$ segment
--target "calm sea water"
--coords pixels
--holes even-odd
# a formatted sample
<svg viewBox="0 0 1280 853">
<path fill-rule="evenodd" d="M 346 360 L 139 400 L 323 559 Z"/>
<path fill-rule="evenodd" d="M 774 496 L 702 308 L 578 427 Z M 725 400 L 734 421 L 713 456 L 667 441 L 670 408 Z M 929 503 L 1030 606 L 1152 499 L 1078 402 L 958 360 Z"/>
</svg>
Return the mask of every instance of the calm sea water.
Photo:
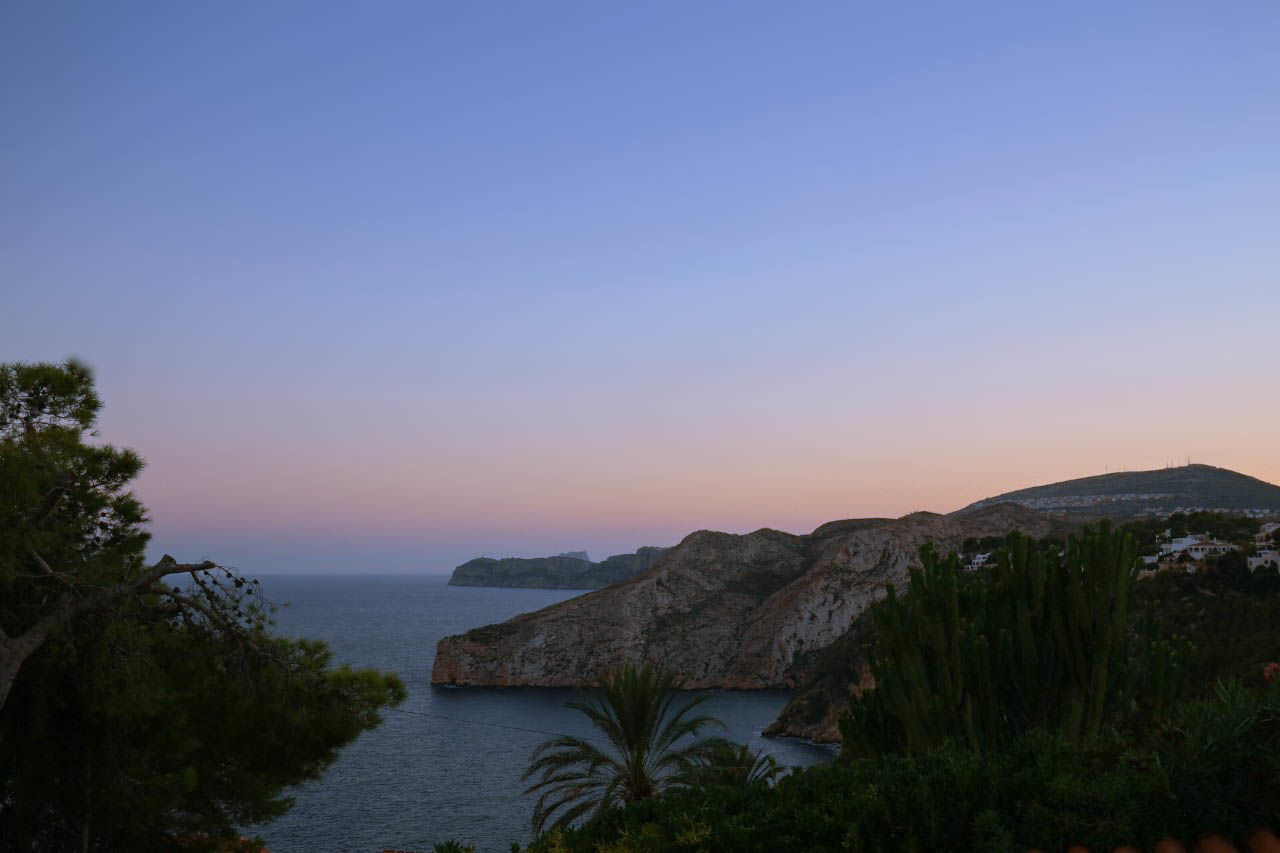
<svg viewBox="0 0 1280 853">
<path fill-rule="evenodd" d="M 266 598 L 283 605 L 276 620 L 281 633 L 326 640 L 338 661 L 399 672 L 409 688 L 409 698 L 398 711 L 386 712 L 384 724 L 350 744 L 322 779 L 295 789 L 296 807 L 276 822 L 248 828 L 263 837 L 272 853 L 325 853 L 335 851 L 429 850 L 434 843 L 450 838 L 476 845 L 479 851 L 506 851 L 512 842 L 527 843 L 533 798 L 522 795 L 521 774 L 535 745 L 555 733 L 592 735 L 581 715 L 562 706 L 579 694 L 572 690 L 451 688 L 431 687 L 430 678 L 436 643 L 442 637 L 546 606 L 581 593 L 568 591 L 449 587 L 446 576 L 294 576 L 262 576 Z M 727 736 L 773 754 L 784 765 L 806 766 L 831 758 L 829 749 L 794 741 L 759 737 L 788 698 L 785 691 L 713 692 L 704 707 L 727 724 Z"/>
</svg>

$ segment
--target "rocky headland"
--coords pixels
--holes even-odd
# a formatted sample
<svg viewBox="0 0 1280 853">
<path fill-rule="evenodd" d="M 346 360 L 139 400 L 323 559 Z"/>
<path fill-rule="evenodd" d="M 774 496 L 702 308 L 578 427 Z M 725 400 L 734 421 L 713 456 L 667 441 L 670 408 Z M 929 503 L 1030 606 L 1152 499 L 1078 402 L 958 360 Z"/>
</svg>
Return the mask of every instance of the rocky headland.
<svg viewBox="0 0 1280 853">
<path fill-rule="evenodd" d="M 998 504 L 957 517 L 921 512 L 898 519 L 863 519 L 832 522 L 802 536 L 765 528 L 742 536 L 701 530 L 688 536 L 646 571 L 620 583 L 537 611 L 440 640 L 432 673 L 432 684 L 491 686 L 571 686 L 591 683 L 603 672 L 628 662 L 659 661 L 678 672 L 689 687 L 734 689 L 795 688 L 810 682 L 822 661 L 822 652 L 842 640 L 848 645 L 856 640 L 855 622 L 891 583 L 902 586 L 923 542 L 936 541 L 943 549 L 958 548 L 965 538 L 1002 535 L 1015 528 L 1038 538 L 1064 532 L 1064 522 L 1013 504 Z M 833 737 L 836 708 L 821 712 L 831 720 L 801 719 L 774 732 L 826 739 Z"/>
<path fill-rule="evenodd" d="M 643 547 L 631 554 L 614 555 L 600 562 L 588 561 L 586 552 L 568 552 L 555 557 L 494 559 L 486 557 L 473 559 L 455 568 L 448 584 L 460 586 L 513 587 L 553 589 L 598 589 L 627 579 L 648 570 L 669 548 Z"/>
</svg>

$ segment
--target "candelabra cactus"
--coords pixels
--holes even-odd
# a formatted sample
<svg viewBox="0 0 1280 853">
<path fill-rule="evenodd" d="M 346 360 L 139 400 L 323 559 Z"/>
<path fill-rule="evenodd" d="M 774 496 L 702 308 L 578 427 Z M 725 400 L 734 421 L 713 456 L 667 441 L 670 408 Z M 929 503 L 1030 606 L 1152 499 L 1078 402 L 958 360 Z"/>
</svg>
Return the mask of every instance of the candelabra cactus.
<svg viewBox="0 0 1280 853">
<path fill-rule="evenodd" d="M 1022 534 L 1011 534 L 990 573 L 962 579 L 955 554 L 943 558 L 931 544 L 921 548 L 921 566 L 910 571 L 907 594 L 900 597 L 893 588 L 872 610 L 877 636 L 868 653 L 877 688 L 856 697 L 840 725 L 847 753 L 857 755 L 903 750 L 915 753 L 934 748 L 952 737 L 982 752 L 1036 727 L 1056 729 L 1073 743 L 1094 736 L 1115 711 L 1161 705 L 1176 693 L 1180 677 L 1181 647 L 1145 630 L 1132 661 L 1127 596 L 1137 568 L 1137 545 L 1132 536 L 1104 522 L 1070 538 L 1064 555 L 1056 547 L 1040 548 Z"/>
</svg>

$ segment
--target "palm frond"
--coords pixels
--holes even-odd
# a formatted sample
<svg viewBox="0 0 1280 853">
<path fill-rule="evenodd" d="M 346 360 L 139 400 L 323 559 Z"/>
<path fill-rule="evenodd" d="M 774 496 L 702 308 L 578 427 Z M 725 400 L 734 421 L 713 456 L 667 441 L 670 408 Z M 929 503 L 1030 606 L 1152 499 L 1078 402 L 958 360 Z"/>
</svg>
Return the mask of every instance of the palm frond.
<svg viewBox="0 0 1280 853">
<path fill-rule="evenodd" d="M 617 803 L 652 797 L 687 778 L 698 765 L 709 765 L 721 738 L 696 738 L 701 729 L 724 725 L 712 716 L 690 714 L 709 697 L 695 697 L 675 708 L 682 684 L 674 674 L 648 664 L 638 668 L 632 665 L 604 676 L 593 693 L 565 706 L 584 714 L 608 745 L 568 735 L 547 740 L 534 749 L 522 779 L 537 778 L 524 793 L 541 793 L 534 807 L 533 826 L 540 835 L 554 815 L 556 826 L 564 826 L 591 814 L 598 817 Z"/>
<path fill-rule="evenodd" d="M 655 748 L 660 750 L 665 749 L 686 736 L 694 736 L 704 728 L 711 727 L 726 728 L 724 724 L 716 718 L 706 715 L 688 719 L 669 722 L 658 734 L 654 743 Z"/>
</svg>

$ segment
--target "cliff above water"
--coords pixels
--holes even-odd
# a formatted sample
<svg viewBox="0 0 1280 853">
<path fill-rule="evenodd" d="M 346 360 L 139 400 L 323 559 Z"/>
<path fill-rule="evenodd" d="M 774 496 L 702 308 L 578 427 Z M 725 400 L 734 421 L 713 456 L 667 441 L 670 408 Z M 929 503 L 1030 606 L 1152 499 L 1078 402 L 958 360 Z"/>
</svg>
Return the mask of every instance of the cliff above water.
<svg viewBox="0 0 1280 853">
<path fill-rule="evenodd" d="M 919 512 L 896 520 L 869 519 L 834 522 L 803 536 L 765 529 L 741 536 L 702 530 L 690 535 L 643 573 L 615 585 L 500 623 L 442 639 L 437 647 L 432 684 L 492 686 L 573 686 L 592 682 L 603 672 L 628 662 L 659 661 L 683 677 L 688 687 L 738 689 L 796 687 L 812 677 L 820 652 L 845 635 L 870 603 L 883 595 L 887 582 L 902 585 L 922 543 L 933 540 L 945 548 L 957 548 L 965 538 L 1001 535 L 1015 528 L 1039 538 L 1062 531 L 1062 522 L 1015 505 L 1002 504 L 959 518 Z"/>
<path fill-rule="evenodd" d="M 632 554 L 614 555 L 601 562 L 592 562 L 586 559 L 586 552 L 570 552 L 556 557 L 495 559 L 486 557 L 473 559 L 455 568 L 448 584 L 459 586 L 516 587 L 552 589 L 597 589 L 625 580 L 650 568 L 669 549 L 656 547 L 642 547 Z"/>
</svg>

